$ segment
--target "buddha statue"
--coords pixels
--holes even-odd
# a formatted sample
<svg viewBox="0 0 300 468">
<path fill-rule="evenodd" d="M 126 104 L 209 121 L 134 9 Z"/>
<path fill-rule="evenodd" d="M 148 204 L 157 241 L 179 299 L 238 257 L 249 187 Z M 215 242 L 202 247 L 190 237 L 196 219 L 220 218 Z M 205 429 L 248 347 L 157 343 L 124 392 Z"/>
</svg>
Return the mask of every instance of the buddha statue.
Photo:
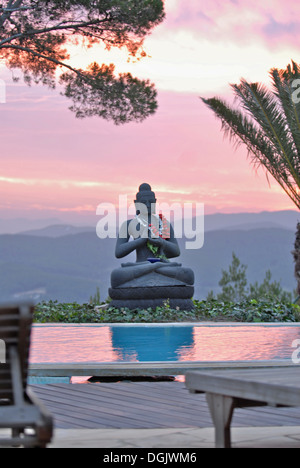
<svg viewBox="0 0 300 468">
<path fill-rule="evenodd" d="M 189 310 L 194 307 L 191 300 L 194 290 L 194 275 L 191 269 L 182 267 L 181 263 L 168 260 L 180 256 L 180 250 L 171 224 L 161 215 L 156 215 L 156 197 L 149 184 L 144 183 L 140 185 L 135 202 L 136 216 L 133 220 L 128 220 L 121 226 L 117 240 L 115 254 L 117 258 L 122 258 L 135 251 L 136 255 L 136 262 L 122 263 L 120 268 L 115 269 L 111 274 L 111 287 L 108 292 L 112 300 L 111 305 L 115 307 L 142 308 L 161 306 L 168 299 L 171 307 L 178 307 L 185 310 Z"/>
</svg>

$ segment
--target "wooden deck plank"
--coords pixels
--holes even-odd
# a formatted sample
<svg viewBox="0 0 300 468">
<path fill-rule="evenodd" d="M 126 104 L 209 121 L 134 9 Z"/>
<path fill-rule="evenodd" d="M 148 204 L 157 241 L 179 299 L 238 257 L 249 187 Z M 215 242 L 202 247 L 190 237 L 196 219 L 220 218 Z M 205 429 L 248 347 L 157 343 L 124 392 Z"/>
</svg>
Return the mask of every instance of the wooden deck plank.
<svg viewBox="0 0 300 468">
<path fill-rule="evenodd" d="M 81 395 L 81 399 L 79 402 L 78 396 L 73 397 L 69 396 L 61 395 L 59 396 L 56 391 L 56 395 L 43 393 L 43 401 L 49 406 L 47 407 L 57 408 L 59 411 L 67 409 L 69 414 L 70 414 L 74 417 L 88 420 L 92 419 L 95 421 L 97 418 L 97 407 L 95 407 L 95 403 L 90 402 L 85 395 Z M 115 408 L 106 404 L 102 400 L 101 405 L 101 416 L 102 420 L 109 422 L 111 417 L 117 418 L 122 417 L 126 414 L 122 409 Z M 37 395 L 40 396 L 40 395 L 37 391 Z"/>
<path fill-rule="evenodd" d="M 185 427 L 213 427 L 209 411 L 204 394 L 193 394 L 188 392 L 183 382 L 115 382 L 117 383 L 61 384 L 37 385 L 30 386 L 44 404 L 50 410 L 54 417 L 55 427 L 64 428 L 142 428 Z M 259 408 L 236 409 L 234 416 L 232 426 L 246 427 L 247 426 L 300 425 L 300 408 L 269 408 L 261 407 Z"/>
<path fill-rule="evenodd" d="M 181 411 L 178 415 L 178 402 L 173 402 L 168 391 L 168 402 L 163 402 L 156 398 L 150 401 L 149 395 L 142 394 L 131 396 L 130 393 L 131 386 L 126 387 L 129 391 L 120 393 L 112 395 L 112 391 L 105 391 L 102 384 L 89 384 L 80 386 L 81 405 L 87 410 L 86 412 L 89 416 L 92 411 L 97 411 L 99 406 L 102 414 L 107 413 L 115 418 L 120 417 L 125 417 L 139 421 L 139 428 L 141 425 L 141 414 L 143 414 L 143 419 L 147 419 L 148 423 L 153 423 L 154 427 L 157 422 L 164 418 L 163 426 L 165 427 L 167 423 L 172 426 L 176 421 L 186 425 L 188 415 L 190 420 L 194 420 L 194 425 L 197 424 L 192 405 L 185 404 L 185 409 L 183 418 L 181 415 L 183 408 L 181 406 Z M 75 398 L 69 388 L 74 388 L 74 385 L 63 387 L 57 386 L 57 393 L 53 396 L 61 403 L 64 394 L 68 401 L 68 405 L 73 406 L 76 401 L 76 395 Z M 43 394 L 44 401 L 49 401 L 49 397 L 46 390 Z M 128 410 L 124 410 L 124 400 L 130 408 L 130 413 L 128 416 Z M 99 385 L 101 385 L 101 401 L 99 401 Z M 50 400 L 53 398 L 50 391 Z"/>
<path fill-rule="evenodd" d="M 89 394 L 94 391 L 97 396 L 99 389 L 98 391 L 97 385 L 101 385 L 101 389 L 102 397 L 106 396 L 110 402 L 113 396 L 114 401 L 122 403 L 124 398 L 133 405 L 137 404 L 141 397 L 141 393 L 143 396 L 141 403 L 143 406 L 147 400 L 147 405 L 158 406 L 164 407 L 164 404 L 173 405 L 176 410 L 180 404 L 187 406 L 187 410 L 192 412 L 189 401 L 193 402 L 187 390 L 183 388 L 180 395 L 171 392 L 174 387 L 166 385 L 161 392 L 158 390 L 162 387 L 155 387 L 155 391 L 153 392 L 154 387 L 148 386 L 143 387 L 138 383 L 133 385 L 122 386 L 122 383 L 118 388 L 113 384 L 105 388 L 104 388 L 103 384 L 93 384 L 94 386 L 88 388 Z M 86 391 L 83 388 L 82 392 Z M 120 392 L 122 389 L 122 395 Z"/>
<path fill-rule="evenodd" d="M 152 404 L 148 404 L 148 396 L 141 392 L 131 401 L 124 390 L 124 384 L 119 390 L 119 396 L 116 400 L 116 394 L 112 396 L 108 394 L 104 399 L 103 394 L 103 388 L 105 385 L 100 384 L 100 389 L 97 384 L 89 384 L 88 386 L 84 385 L 80 385 L 80 400 L 79 404 L 85 405 L 86 399 L 89 398 L 89 392 L 87 386 L 94 394 L 95 390 L 98 394 L 98 404 L 94 410 L 102 413 L 108 410 L 112 417 L 118 425 L 117 417 L 114 413 L 113 408 L 116 405 L 123 410 L 124 421 L 125 427 L 132 426 L 131 420 L 133 418 L 139 421 L 139 427 L 149 427 L 150 423 L 152 427 L 172 427 L 178 425 L 191 426 L 191 418 L 194 418 L 193 426 L 197 425 L 198 421 L 190 407 L 184 412 L 182 417 L 182 410 L 178 415 L 178 405 L 175 406 L 170 403 L 167 405 L 157 401 Z M 206 412 L 206 424 L 210 426 L 210 418 L 208 412 Z M 131 387 L 136 385 L 127 384 L 128 390 L 130 392 Z M 38 396 L 43 398 L 44 390 Z M 65 389 L 68 393 L 68 384 Z M 189 421 L 187 425 L 187 418 Z M 118 384 L 112 384 L 116 386 Z M 44 400 L 46 404 L 48 402 Z M 83 391 L 83 386 L 85 391 Z"/>
<path fill-rule="evenodd" d="M 272 420 L 275 426 L 290 425 L 299 425 L 300 415 L 300 408 L 290 407 L 283 407 L 277 408 L 264 406 L 259 408 L 259 413 L 260 417 L 267 418 L 272 424 Z M 249 419 L 253 413 L 257 418 L 257 408 L 251 408 L 251 407 L 247 409 L 247 415 L 249 415 Z"/>
<path fill-rule="evenodd" d="M 111 384 L 108 386 L 101 384 L 91 384 L 82 389 L 83 395 L 85 391 L 90 395 L 95 394 L 95 397 L 98 397 L 99 391 L 99 385 L 101 388 L 101 401 L 106 401 L 110 404 L 117 405 L 115 404 L 122 405 L 125 400 L 133 408 L 137 407 L 139 409 L 145 407 L 146 403 L 148 407 L 159 408 L 163 411 L 167 404 L 170 410 L 172 406 L 176 412 L 180 403 L 185 406 L 187 412 L 193 413 L 192 407 L 189 403 L 189 401 L 193 402 L 193 400 L 189 398 L 189 393 L 183 389 L 179 398 L 178 396 L 172 392 L 172 387 L 168 386 L 164 387 L 165 395 L 157 394 L 157 387 L 145 386 L 146 390 L 138 384 L 122 385 Z"/>
<path fill-rule="evenodd" d="M 56 363 L 29 363 L 29 376 L 33 376 L 37 377 L 42 376 L 56 377 L 75 376 L 112 376 L 169 375 L 184 375 L 187 371 L 196 370 L 225 369 L 233 369 L 238 368 L 240 369 L 252 367 L 257 368 L 274 367 L 296 367 L 290 360 L 275 360 L 273 361 L 267 360 L 255 361 L 183 361 L 149 362 L 108 362 Z"/>
<path fill-rule="evenodd" d="M 139 395 L 133 394 L 129 391 L 126 392 L 126 388 L 120 393 L 121 388 L 118 392 L 114 392 L 110 389 L 105 389 L 101 383 L 101 403 L 105 403 L 109 407 L 113 409 L 118 408 L 123 404 L 124 400 L 134 408 L 140 409 L 141 406 L 144 407 L 146 399 L 148 406 L 163 406 L 163 402 L 156 398 L 151 399 L 151 395 L 143 395 L 142 401 L 140 401 Z M 91 402 L 99 403 L 99 393 L 98 384 L 89 384 L 80 387 L 82 399 L 87 399 Z M 65 397 L 72 399 L 72 392 L 70 392 L 68 387 L 62 388 L 58 387 L 57 390 L 58 394 L 65 394 Z M 73 389 L 75 387 L 72 385 Z M 170 397 L 169 400 L 170 403 Z"/>
<path fill-rule="evenodd" d="M 87 428 L 112 428 L 123 427 L 138 428 L 142 425 L 139 421 L 135 422 L 133 418 L 128 419 L 128 415 L 118 415 L 114 414 L 109 411 L 105 411 L 102 409 L 99 411 L 95 410 L 91 413 L 85 410 L 80 412 L 74 411 L 74 407 L 70 407 L 69 405 L 56 405 L 52 402 L 48 403 L 45 399 L 44 403 L 52 413 L 54 416 L 56 427 L 63 427 L 74 428 L 78 427 Z M 152 424 L 148 423 L 150 427 L 156 427 Z"/>
<path fill-rule="evenodd" d="M 144 403 L 137 403 L 134 401 L 130 401 L 126 398 L 120 396 L 119 400 L 113 399 L 109 395 L 103 396 L 103 392 L 101 392 L 101 401 L 99 401 L 99 396 L 94 398 L 92 393 L 88 391 L 87 386 L 85 386 L 84 391 L 80 391 L 81 405 L 84 409 L 87 409 L 87 418 L 89 417 L 91 411 L 96 415 L 100 408 L 101 415 L 106 414 L 115 419 L 126 418 L 140 420 L 140 414 L 148 410 L 147 420 L 154 423 L 157 421 L 157 417 L 153 416 L 153 409 L 149 405 L 147 409 Z M 71 396 L 68 389 L 65 389 L 66 393 L 65 398 L 68 398 L 68 405 L 74 405 L 74 400 L 76 404 L 76 398 L 71 398 Z M 124 409 L 124 399 L 130 407 L 130 414 L 128 414 L 128 410 Z M 93 387 L 93 385 L 88 385 L 88 387 Z M 81 386 L 79 390 L 83 390 Z M 137 425 L 140 426 L 141 422 Z"/>
</svg>

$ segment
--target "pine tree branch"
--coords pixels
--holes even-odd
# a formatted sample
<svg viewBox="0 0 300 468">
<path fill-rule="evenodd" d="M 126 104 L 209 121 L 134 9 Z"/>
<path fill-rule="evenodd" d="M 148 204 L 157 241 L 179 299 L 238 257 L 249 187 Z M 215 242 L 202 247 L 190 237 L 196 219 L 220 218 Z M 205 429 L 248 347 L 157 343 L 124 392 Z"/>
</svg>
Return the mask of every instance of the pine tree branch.
<svg viewBox="0 0 300 468">
<path fill-rule="evenodd" d="M 108 21 L 105 19 L 101 20 L 97 19 L 98 20 L 92 20 L 85 22 L 80 21 L 73 23 L 68 24 L 68 22 L 62 22 L 55 26 L 50 27 L 41 29 L 33 29 L 29 31 L 16 34 L 0 41 L 0 49 L 5 44 L 13 41 L 17 39 L 23 39 L 28 38 L 49 32 L 53 32 L 63 30 L 78 30 L 87 27 Z"/>
<path fill-rule="evenodd" d="M 14 4 L 13 1 L 14 0 L 9 0 L 7 7 L 8 10 L 16 9 L 20 8 L 19 7 L 23 2 L 23 0 L 16 0 Z M 4 25 L 5 21 L 10 17 L 13 11 L 5 11 L 0 17 L 0 28 Z"/>
<path fill-rule="evenodd" d="M 26 52 L 34 56 L 51 62 L 57 65 L 68 69 L 76 74 L 80 77 L 88 81 L 88 77 L 77 69 L 61 61 L 47 55 L 47 56 L 42 54 L 27 47 L 25 47 L 11 44 L 9 45 L 4 45 L 0 48 L 9 49 L 19 50 L 25 52 Z"/>
</svg>

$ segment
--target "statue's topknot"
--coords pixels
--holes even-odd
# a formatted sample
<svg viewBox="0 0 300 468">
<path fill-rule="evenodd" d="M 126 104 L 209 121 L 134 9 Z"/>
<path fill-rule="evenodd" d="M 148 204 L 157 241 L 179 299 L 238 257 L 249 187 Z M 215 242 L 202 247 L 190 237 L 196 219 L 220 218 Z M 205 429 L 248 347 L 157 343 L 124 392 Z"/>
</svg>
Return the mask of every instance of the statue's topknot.
<svg viewBox="0 0 300 468">
<path fill-rule="evenodd" d="M 142 197 L 146 196 L 145 195 L 155 199 L 155 193 L 151 190 L 151 186 L 147 183 L 142 183 L 139 187 L 139 191 L 136 195 L 136 201 L 139 201 L 141 198 Z"/>
</svg>

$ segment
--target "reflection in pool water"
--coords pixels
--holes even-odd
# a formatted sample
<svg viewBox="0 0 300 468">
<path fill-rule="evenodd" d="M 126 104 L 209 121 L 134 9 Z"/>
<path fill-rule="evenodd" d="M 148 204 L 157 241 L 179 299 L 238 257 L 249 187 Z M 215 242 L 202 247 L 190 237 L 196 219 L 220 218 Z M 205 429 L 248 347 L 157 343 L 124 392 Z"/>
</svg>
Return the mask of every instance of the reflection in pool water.
<svg viewBox="0 0 300 468">
<path fill-rule="evenodd" d="M 112 347 L 118 354 L 122 361 L 176 361 L 180 360 L 180 354 L 182 349 L 192 349 L 194 344 L 193 335 L 193 327 L 187 327 L 137 327 L 139 328 L 132 327 L 125 329 L 121 327 L 113 327 L 111 333 Z"/>
<path fill-rule="evenodd" d="M 30 362 L 92 362 L 133 361 L 216 361 L 290 359 L 294 350 L 291 345 L 293 341 L 300 338 L 300 325 L 215 325 L 192 324 L 188 325 L 176 324 L 154 325 L 135 324 L 131 326 L 114 324 L 108 325 L 89 324 L 79 325 L 46 325 L 34 324 L 32 332 L 32 342 L 30 352 Z"/>
</svg>

